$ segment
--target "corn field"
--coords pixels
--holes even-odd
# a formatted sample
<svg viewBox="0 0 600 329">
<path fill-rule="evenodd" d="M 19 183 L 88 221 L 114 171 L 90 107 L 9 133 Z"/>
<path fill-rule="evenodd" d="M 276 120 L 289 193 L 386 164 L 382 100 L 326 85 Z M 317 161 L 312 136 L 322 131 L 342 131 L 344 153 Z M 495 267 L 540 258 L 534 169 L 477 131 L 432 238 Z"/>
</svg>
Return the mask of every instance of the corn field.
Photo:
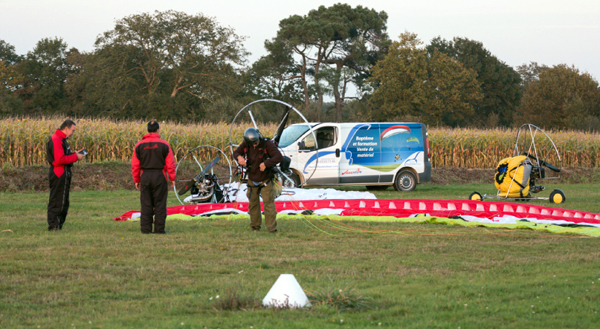
<svg viewBox="0 0 600 329">
<path fill-rule="evenodd" d="M 429 130 L 430 147 L 432 167 L 437 168 L 496 168 L 498 162 L 504 158 L 514 156 L 514 151 L 517 129 L 463 129 L 435 128 Z M 552 138 L 561 155 L 562 167 L 596 168 L 600 166 L 600 134 L 569 131 L 547 131 L 548 135 Z M 539 147 L 548 150 L 550 143 L 540 143 Z M 551 154 L 550 162 L 559 165 Z"/>
<path fill-rule="evenodd" d="M 495 168 L 499 160 L 512 155 L 517 131 L 510 129 L 491 129 L 487 130 L 465 129 L 431 128 L 429 133 L 432 167 L 437 168 L 447 167 L 454 168 Z M 113 121 L 105 119 L 78 119 L 75 133 L 69 140 L 72 150 L 86 148 L 88 152 L 87 161 L 95 162 L 104 161 L 130 161 L 134 146 L 146 132 L 146 122 L 138 121 Z M 9 165 L 15 167 L 46 164 L 46 143 L 49 136 L 59 127 L 63 120 L 58 118 L 41 119 L 21 118 L 10 118 L 0 120 L 0 166 Z M 230 124 L 221 123 L 180 124 L 167 122 L 161 124 L 160 136 L 171 144 L 176 159 L 180 158 L 189 150 L 200 145 L 211 145 L 219 148 L 228 154 Z M 600 135 L 595 133 L 587 133 L 568 131 L 548 131 L 561 153 L 563 167 L 597 168 L 600 163 Z M 247 124 L 232 127 L 234 143 L 240 143 Z M 272 136 L 277 128 L 276 123 L 259 127 L 266 136 Z M 208 157 L 215 156 L 207 153 Z"/>
<path fill-rule="evenodd" d="M 147 122 L 137 121 L 112 121 L 104 119 L 76 119 L 76 131 L 69 139 L 69 143 L 73 152 L 85 148 L 88 152 L 86 161 L 94 162 L 109 161 L 130 161 L 135 145 L 147 132 Z M 46 144 L 49 137 L 61 124 L 64 119 L 44 119 L 13 118 L 0 120 L 0 166 L 7 164 L 15 167 L 46 164 Z M 176 160 L 183 156 L 187 151 L 201 145 L 210 145 L 220 148 L 226 154 L 230 154 L 228 149 L 230 125 L 206 123 L 198 124 L 180 124 L 165 122 L 160 124 L 160 136 L 170 143 Z M 243 133 L 248 125 L 233 126 L 234 144 L 241 143 Z M 273 124 L 259 127 L 266 136 L 270 136 L 275 132 L 277 125 Z M 207 147 L 206 151 L 211 152 Z"/>
</svg>

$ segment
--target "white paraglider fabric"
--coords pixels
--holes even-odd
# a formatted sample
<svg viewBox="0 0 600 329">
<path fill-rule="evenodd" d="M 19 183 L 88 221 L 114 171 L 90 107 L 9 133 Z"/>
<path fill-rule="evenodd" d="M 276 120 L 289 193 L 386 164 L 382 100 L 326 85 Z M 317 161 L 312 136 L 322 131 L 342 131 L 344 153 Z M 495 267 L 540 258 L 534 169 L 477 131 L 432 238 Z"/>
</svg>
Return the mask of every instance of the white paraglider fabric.
<svg viewBox="0 0 600 329">
<path fill-rule="evenodd" d="M 314 188 L 309 189 L 303 188 L 284 188 L 282 194 L 274 200 L 277 201 L 289 201 L 312 200 L 342 199 L 350 200 L 351 199 L 377 199 L 374 193 L 357 191 L 341 191 L 330 188 L 322 189 L 324 188 Z M 228 190 L 229 202 L 247 202 L 249 201 L 246 195 L 247 188 L 247 184 L 232 183 L 230 189 L 227 184 L 222 186 L 222 190 Z"/>
<path fill-rule="evenodd" d="M 491 218 L 484 218 L 475 216 L 465 215 L 460 216 L 464 221 L 485 223 L 494 224 L 516 224 L 524 220 L 531 222 L 540 224 L 563 225 L 573 225 L 574 223 L 570 221 L 564 220 L 551 220 L 523 217 L 525 218 L 510 215 L 506 215 L 498 216 Z M 590 223 L 579 223 L 580 225 L 585 226 L 591 226 L 600 228 L 600 224 Z"/>
</svg>

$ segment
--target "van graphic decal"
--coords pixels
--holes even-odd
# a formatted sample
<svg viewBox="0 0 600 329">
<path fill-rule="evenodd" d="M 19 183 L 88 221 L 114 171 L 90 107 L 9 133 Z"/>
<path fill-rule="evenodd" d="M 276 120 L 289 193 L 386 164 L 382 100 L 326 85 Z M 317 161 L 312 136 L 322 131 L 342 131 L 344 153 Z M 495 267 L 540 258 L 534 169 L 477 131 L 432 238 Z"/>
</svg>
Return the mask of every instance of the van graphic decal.
<svg viewBox="0 0 600 329">
<path fill-rule="evenodd" d="M 391 172 L 396 170 L 401 167 L 410 166 L 415 166 L 419 164 L 418 159 L 419 155 L 423 153 L 424 152 L 416 152 L 412 154 L 405 160 L 400 164 L 397 163 L 395 164 L 369 165 L 362 165 L 365 167 L 382 172 Z"/>
<path fill-rule="evenodd" d="M 340 174 L 343 175 L 349 175 L 356 174 L 360 174 L 363 172 L 359 169 L 361 168 L 357 168 L 356 170 L 352 170 L 352 171 L 349 169 L 342 173 Z"/>
<path fill-rule="evenodd" d="M 312 155 L 306 163 L 304 167 L 303 171 L 304 175 L 310 173 L 306 171 L 306 168 L 313 162 L 317 159 L 317 154 L 315 153 L 316 154 Z M 330 154 L 335 154 L 335 152 L 331 151 L 328 151 L 324 152 L 319 152 L 319 158 L 324 157 Z M 317 165 L 318 167 L 318 163 L 317 161 Z"/>
<path fill-rule="evenodd" d="M 406 133 L 406 132 L 410 133 L 411 129 L 407 126 L 403 125 L 396 125 L 388 128 L 383 131 L 379 137 L 380 141 L 382 141 L 387 138 L 400 133 Z"/>
<path fill-rule="evenodd" d="M 418 157 L 420 153 L 424 153 L 422 152 L 416 152 L 410 156 L 404 161 L 403 165 L 414 165 L 418 164 Z"/>
<path fill-rule="evenodd" d="M 358 130 L 362 128 L 367 127 L 366 131 L 367 130 L 371 129 L 371 124 L 360 124 L 353 127 L 348 135 L 348 137 L 345 142 L 342 148 L 341 152 L 345 154 L 345 156 L 348 161 L 348 166 L 352 165 L 354 161 L 351 151 L 348 151 L 348 147 L 350 143 L 354 138 Z"/>
</svg>

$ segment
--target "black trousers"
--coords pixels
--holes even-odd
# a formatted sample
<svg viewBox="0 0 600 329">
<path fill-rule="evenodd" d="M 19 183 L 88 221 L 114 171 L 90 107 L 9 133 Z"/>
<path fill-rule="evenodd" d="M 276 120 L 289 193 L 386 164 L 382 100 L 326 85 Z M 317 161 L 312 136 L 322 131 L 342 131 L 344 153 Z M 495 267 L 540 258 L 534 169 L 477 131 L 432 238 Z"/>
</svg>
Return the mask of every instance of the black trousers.
<svg viewBox="0 0 600 329">
<path fill-rule="evenodd" d="M 140 220 L 142 233 L 165 233 L 165 224 L 167 213 L 166 204 L 167 206 L 168 184 L 162 170 L 144 170 L 141 176 L 140 189 L 141 193 L 140 197 L 141 205 L 141 213 Z M 154 231 L 151 230 L 154 222 Z"/>
<path fill-rule="evenodd" d="M 69 196 L 71 181 L 71 168 L 65 167 L 64 173 L 59 177 L 55 174 L 52 165 L 49 170 L 49 177 L 50 193 L 47 211 L 48 230 L 53 230 L 62 229 L 67 216 L 69 205 Z"/>
</svg>

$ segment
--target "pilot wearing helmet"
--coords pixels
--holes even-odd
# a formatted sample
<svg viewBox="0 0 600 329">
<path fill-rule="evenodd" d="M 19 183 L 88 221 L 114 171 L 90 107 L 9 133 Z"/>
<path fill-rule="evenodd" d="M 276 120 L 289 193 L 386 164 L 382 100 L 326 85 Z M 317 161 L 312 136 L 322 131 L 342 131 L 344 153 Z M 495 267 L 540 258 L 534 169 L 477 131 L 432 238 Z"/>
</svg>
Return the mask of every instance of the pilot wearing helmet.
<svg viewBox="0 0 600 329">
<path fill-rule="evenodd" d="M 282 161 L 283 157 L 275 143 L 272 141 L 262 137 L 257 128 L 248 128 L 244 133 L 244 140 L 233 153 L 233 158 L 242 166 L 246 166 L 248 174 L 248 187 L 247 194 L 249 201 L 249 212 L 251 221 L 250 226 L 253 231 L 260 231 L 262 220 L 260 202 L 262 196 L 265 216 L 265 225 L 270 233 L 276 233 L 277 229 L 274 187 L 274 172 L 272 168 Z"/>
</svg>

